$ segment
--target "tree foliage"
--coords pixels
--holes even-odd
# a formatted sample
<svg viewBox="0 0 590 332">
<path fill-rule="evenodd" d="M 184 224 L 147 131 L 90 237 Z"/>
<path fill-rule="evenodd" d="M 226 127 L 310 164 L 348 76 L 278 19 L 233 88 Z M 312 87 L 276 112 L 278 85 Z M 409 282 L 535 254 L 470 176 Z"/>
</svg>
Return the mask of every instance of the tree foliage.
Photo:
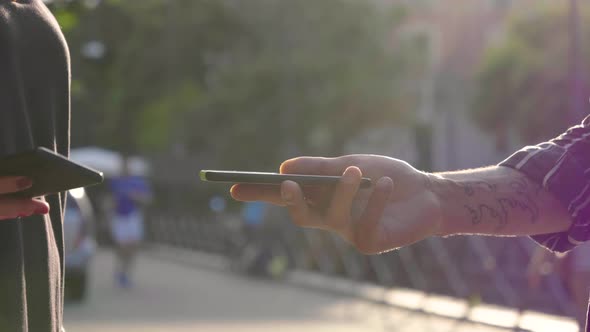
<svg viewBox="0 0 590 332">
<path fill-rule="evenodd" d="M 479 92 L 473 109 L 475 118 L 481 127 L 497 134 L 500 141 L 505 141 L 507 133 L 511 128 L 515 129 L 526 143 L 534 143 L 554 136 L 573 124 L 570 109 L 571 84 L 568 58 L 569 42 L 567 2 L 538 8 L 527 8 L 526 12 L 517 12 L 512 17 L 505 36 L 501 43 L 489 49 L 483 60 L 478 77 L 479 83 Z M 582 59 L 587 59 L 590 54 L 590 45 L 584 40 L 579 54 Z M 590 26 L 582 24 L 581 36 L 589 36 Z M 582 20 L 587 22 L 590 17 L 588 12 L 581 12 Z M 589 73 L 587 65 L 582 76 L 587 77 Z"/>
<path fill-rule="evenodd" d="M 190 153 L 206 154 L 219 163 L 237 166 L 257 167 L 284 157 L 291 146 L 301 153 L 337 153 L 349 137 L 371 126 L 388 121 L 411 121 L 412 95 L 404 87 L 412 68 L 420 64 L 421 58 L 410 40 L 394 39 L 393 34 L 404 16 L 400 8 L 381 5 L 368 1 L 328 0 L 306 2 L 286 0 L 215 0 L 175 1 L 153 0 L 131 1 L 103 0 L 95 8 L 74 2 L 55 4 L 53 9 L 67 34 L 73 61 L 74 143 L 82 145 L 97 143 L 132 152 L 154 152 L 181 146 Z M 90 41 L 98 41 L 105 46 L 105 54 L 98 58 L 89 57 L 84 51 Z"/>
</svg>

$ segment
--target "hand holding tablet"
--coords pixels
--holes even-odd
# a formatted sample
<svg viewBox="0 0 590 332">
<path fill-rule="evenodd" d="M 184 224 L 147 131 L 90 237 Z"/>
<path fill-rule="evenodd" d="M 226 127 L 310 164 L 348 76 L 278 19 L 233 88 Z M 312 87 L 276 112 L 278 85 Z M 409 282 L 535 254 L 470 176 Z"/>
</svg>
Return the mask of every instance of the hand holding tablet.
<svg viewBox="0 0 590 332">
<path fill-rule="evenodd" d="M 32 181 L 31 185 L 26 189 L 16 192 L 4 194 L 15 197 L 28 198 L 43 196 L 49 194 L 61 192 L 76 188 L 90 186 L 103 182 L 103 174 L 87 167 L 76 163 L 63 156 L 43 147 L 0 158 L 0 177 L 12 176 L 25 177 Z"/>
<path fill-rule="evenodd" d="M 50 207 L 41 196 L 53 193 L 61 192 L 71 189 L 100 183 L 103 179 L 102 173 L 89 169 L 84 166 L 72 162 L 63 156 L 57 154 L 50 150 L 43 148 L 39 148 L 0 158 L 0 220 L 43 214 L 48 214 Z"/>
</svg>

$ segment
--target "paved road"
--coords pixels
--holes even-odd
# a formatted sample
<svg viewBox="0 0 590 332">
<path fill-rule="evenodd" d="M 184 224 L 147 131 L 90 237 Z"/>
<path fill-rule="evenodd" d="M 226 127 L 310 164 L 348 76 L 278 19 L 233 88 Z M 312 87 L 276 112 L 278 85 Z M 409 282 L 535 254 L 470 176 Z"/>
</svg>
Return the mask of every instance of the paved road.
<svg viewBox="0 0 590 332">
<path fill-rule="evenodd" d="M 506 332 L 506 330 L 450 320 L 377 305 L 350 298 L 274 282 L 249 279 L 216 270 L 196 268 L 156 258 L 150 255 L 142 255 L 137 262 L 137 283 L 135 289 L 123 290 L 115 288 L 112 279 L 112 255 L 108 252 L 100 252 L 93 264 L 93 275 L 89 298 L 82 304 L 67 304 L 65 310 L 65 323 L 68 332 L 136 332 L 167 331 L 171 332 L 192 331 L 231 332 L 254 331 L 258 332 L 273 331 L 324 331 L 337 332 L 341 331 L 450 332 Z"/>
</svg>

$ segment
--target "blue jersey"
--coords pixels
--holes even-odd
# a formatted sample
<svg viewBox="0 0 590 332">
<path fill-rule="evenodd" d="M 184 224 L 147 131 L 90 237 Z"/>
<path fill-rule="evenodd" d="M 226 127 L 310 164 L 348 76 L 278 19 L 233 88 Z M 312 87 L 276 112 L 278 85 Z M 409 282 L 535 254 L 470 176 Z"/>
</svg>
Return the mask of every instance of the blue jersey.
<svg viewBox="0 0 590 332">
<path fill-rule="evenodd" d="M 137 176 L 125 176 L 111 179 L 110 184 L 111 190 L 114 196 L 115 202 L 115 211 L 117 215 L 127 216 L 140 210 L 134 196 L 141 195 L 141 196 L 150 195 L 151 190 L 147 181 L 145 178 Z"/>
<path fill-rule="evenodd" d="M 266 210 L 266 203 L 258 201 L 249 202 L 245 203 L 242 212 L 242 216 L 245 224 L 254 226 L 259 225 L 263 223 Z"/>
</svg>

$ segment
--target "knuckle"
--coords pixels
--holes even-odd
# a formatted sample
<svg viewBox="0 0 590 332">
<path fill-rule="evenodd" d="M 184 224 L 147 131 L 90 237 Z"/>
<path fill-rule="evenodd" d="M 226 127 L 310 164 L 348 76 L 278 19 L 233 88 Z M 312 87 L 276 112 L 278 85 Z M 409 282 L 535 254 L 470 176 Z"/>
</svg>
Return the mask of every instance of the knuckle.
<svg viewBox="0 0 590 332">
<path fill-rule="evenodd" d="M 361 169 L 362 161 L 362 156 L 356 154 L 343 156 L 339 159 L 344 165 L 349 166 L 355 166 Z"/>
<path fill-rule="evenodd" d="M 331 174 L 330 163 L 330 159 L 326 158 L 319 158 L 317 161 L 317 173 L 321 175 L 327 175 Z"/>
</svg>

